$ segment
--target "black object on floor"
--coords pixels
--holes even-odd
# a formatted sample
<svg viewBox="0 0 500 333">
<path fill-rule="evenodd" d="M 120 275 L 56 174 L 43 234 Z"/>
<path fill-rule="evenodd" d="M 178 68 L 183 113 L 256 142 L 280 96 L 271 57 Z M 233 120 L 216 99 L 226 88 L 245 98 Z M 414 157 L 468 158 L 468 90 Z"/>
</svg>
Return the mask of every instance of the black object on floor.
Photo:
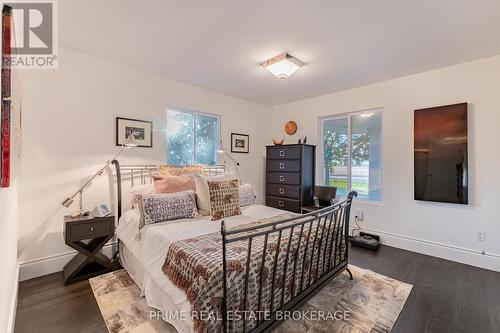
<svg viewBox="0 0 500 333">
<path fill-rule="evenodd" d="M 376 235 L 368 234 L 369 233 L 359 232 L 361 233 L 357 236 L 351 237 L 350 239 L 350 243 L 354 246 L 356 246 L 368 249 L 374 251 L 378 250 L 379 246 L 380 237 Z"/>
</svg>

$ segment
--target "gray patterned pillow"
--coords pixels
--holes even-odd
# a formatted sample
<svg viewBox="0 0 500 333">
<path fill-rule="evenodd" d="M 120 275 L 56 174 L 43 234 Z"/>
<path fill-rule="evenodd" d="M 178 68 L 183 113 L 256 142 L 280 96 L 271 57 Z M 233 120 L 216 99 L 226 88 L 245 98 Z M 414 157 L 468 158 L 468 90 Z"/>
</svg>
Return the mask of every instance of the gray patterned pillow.
<svg viewBox="0 0 500 333">
<path fill-rule="evenodd" d="M 240 205 L 241 207 L 250 205 L 256 203 L 256 196 L 251 185 L 251 184 L 248 183 L 243 185 L 239 186 L 239 191 Z"/>
<path fill-rule="evenodd" d="M 158 193 L 137 195 L 141 217 L 139 225 L 139 230 L 143 228 L 145 225 L 149 224 L 185 218 L 194 218 L 197 214 L 196 200 L 194 191 L 184 191 L 182 192 L 163 194 Z"/>
<path fill-rule="evenodd" d="M 212 221 L 218 220 L 227 217 L 242 214 L 240 206 L 238 180 L 234 179 L 232 180 L 212 181 L 208 181 L 210 204 L 210 213 L 212 217 Z"/>
</svg>

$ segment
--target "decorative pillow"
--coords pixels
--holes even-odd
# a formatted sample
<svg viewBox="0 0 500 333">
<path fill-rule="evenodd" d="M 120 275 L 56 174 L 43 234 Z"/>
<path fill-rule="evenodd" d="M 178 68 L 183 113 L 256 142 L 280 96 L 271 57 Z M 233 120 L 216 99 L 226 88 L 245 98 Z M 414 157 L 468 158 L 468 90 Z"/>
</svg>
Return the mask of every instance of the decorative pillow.
<svg viewBox="0 0 500 333">
<path fill-rule="evenodd" d="M 151 183 L 143 185 L 135 186 L 130 189 L 130 191 L 132 198 L 131 205 L 133 206 L 137 206 L 138 202 L 137 197 L 137 195 L 146 194 L 154 194 L 155 192 L 154 185 Z"/>
<path fill-rule="evenodd" d="M 194 192 L 196 189 L 195 181 L 195 177 L 192 175 L 170 176 L 161 175 L 159 176 L 153 176 L 154 184 L 153 182 L 155 193 L 173 193 L 185 191 L 189 191 L 190 190 Z"/>
<path fill-rule="evenodd" d="M 242 212 L 240 206 L 239 191 L 238 180 L 232 179 L 234 180 L 211 181 L 207 181 L 209 189 L 210 205 L 210 213 L 212 217 L 212 221 L 222 219 L 222 218 L 237 215 L 241 215 Z"/>
<path fill-rule="evenodd" d="M 248 183 L 243 185 L 239 186 L 239 193 L 240 205 L 241 207 L 249 205 L 257 203 L 256 202 L 256 196 L 251 185 L 251 184 Z"/>
<path fill-rule="evenodd" d="M 196 201 L 194 191 L 185 191 L 168 194 L 148 194 L 138 195 L 139 207 L 141 215 L 139 226 L 139 230 L 143 228 L 145 225 L 149 224 L 185 218 L 194 218 L 197 214 Z"/>
<path fill-rule="evenodd" d="M 176 176 L 190 174 L 200 174 L 205 175 L 206 173 L 205 168 L 201 165 L 189 165 L 181 166 L 165 165 L 161 165 L 160 164 L 159 169 L 160 174 L 170 176 Z"/>
<path fill-rule="evenodd" d="M 226 173 L 222 173 L 218 175 L 212 176 L 206 176 L 198 174 L 194 174 L 195 178 L 196 190 L 198 209 L 202 215 L 210 215 L 210 202 L 208 182 L 209 180 L 212 181 L 231 180 L 236 178 L 233 172 L 228 172 Z"/>
</svg>

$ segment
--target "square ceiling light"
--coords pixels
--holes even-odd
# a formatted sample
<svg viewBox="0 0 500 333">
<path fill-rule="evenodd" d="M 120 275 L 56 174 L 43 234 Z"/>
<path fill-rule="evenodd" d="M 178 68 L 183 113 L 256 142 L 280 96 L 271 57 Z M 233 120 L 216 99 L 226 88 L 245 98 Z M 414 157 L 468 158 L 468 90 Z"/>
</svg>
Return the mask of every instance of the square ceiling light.
<svg viewBox="0 0 500 333">
<path fill-rule="evenodd" d="M 274 75 L 281 79 L 285 79 L 294 73 L 301 67 L 305 64 L 301 62 L 301 61 L 286 53 L 279 55 L 268 60 L 260 64 Z"/>
</svg>

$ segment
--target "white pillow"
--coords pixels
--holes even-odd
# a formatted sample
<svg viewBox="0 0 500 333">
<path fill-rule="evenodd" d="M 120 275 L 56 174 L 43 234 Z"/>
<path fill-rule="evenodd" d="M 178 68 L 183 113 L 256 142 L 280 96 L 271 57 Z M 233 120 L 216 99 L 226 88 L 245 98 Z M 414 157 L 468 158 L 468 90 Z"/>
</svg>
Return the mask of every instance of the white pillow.
<svg viewBox="0 0 500 333">
<path fill-rule="evenodd" d="M 151 184 L 147 184 L 131 187 L 130 191 L 132 198 L 131 203 L 132 207 L 133 207 L 137 206 L 138 202 L 137 198 L 135 197 L 138 195 L 152 194 L 156 193 L 154 187 L 153 183 L 149 183 Z"/>
<path fill-rule="evenodd" d="M 246 183 L 246 184 L 239 186 L 240 207 L 251 205 L 256 203 L 256 196 L 250 183 Z"/>
<path fill-rule="evenodd" d="M 205 215 L 210 215 L 210 198 L 209 193 L 208 180 L 214 181 L 223 180 L 231 180 L 236 179 L 234 172 L 225 172 L 227 173 L 222 173 L 218 175 L 212 176 L 206 176 L 198 174 L 194 174 L 196 187 L 197 203 L 200 214 Z"/>
</svg>

